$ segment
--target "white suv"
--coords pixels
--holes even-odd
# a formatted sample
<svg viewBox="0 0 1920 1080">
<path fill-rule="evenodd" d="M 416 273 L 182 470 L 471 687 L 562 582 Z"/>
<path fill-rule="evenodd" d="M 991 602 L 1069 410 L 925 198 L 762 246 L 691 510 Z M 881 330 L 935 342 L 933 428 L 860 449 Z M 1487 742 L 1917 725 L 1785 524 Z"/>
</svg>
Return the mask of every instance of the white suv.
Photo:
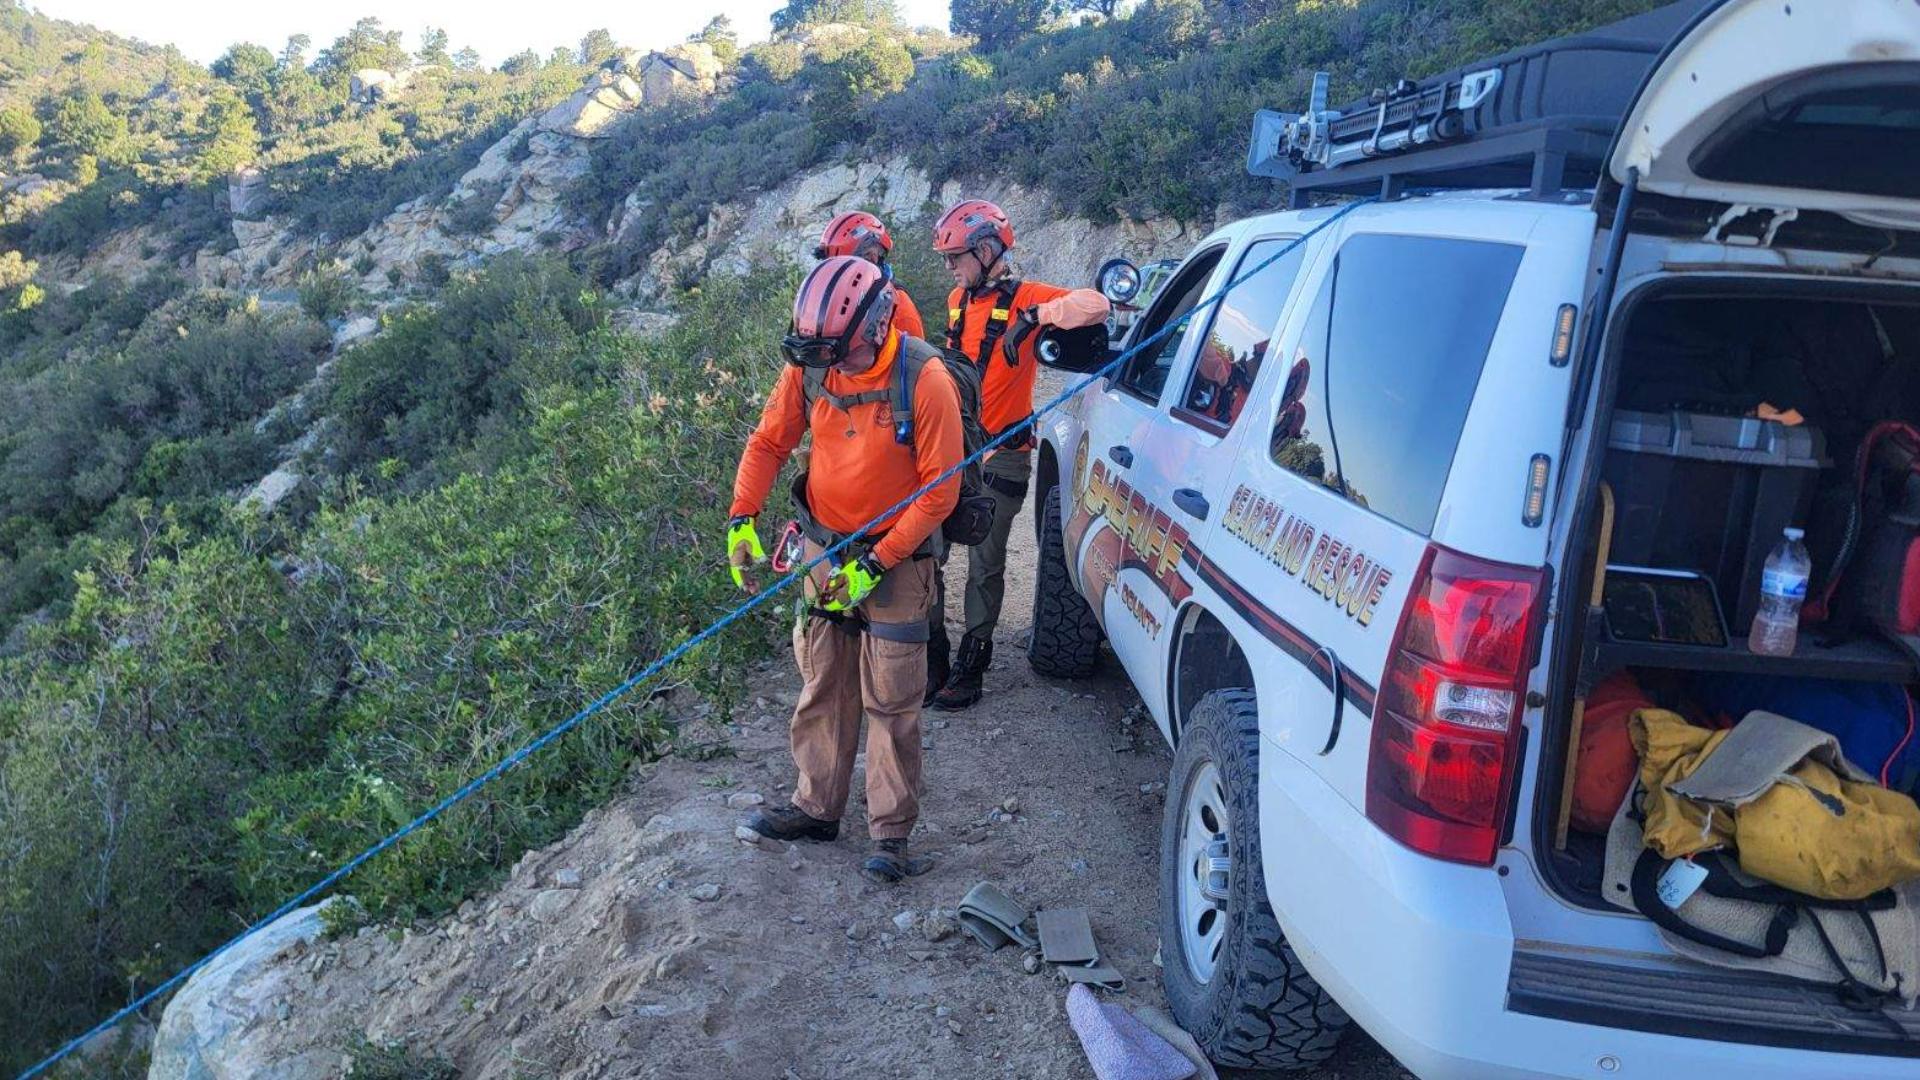
<svg viewBox="0 0 1920 1080">
<path fill-rule="evenodd" d="M 1681 961 L 1647 920 L 1598 896 L 1595 840 L 1566 840 L 1560 815 L 1572 702 L 1607 659 L 1587 607 L 1611 421 L 1685 363 L 1656 336 L 1655 324 L 1751 337 L 1871 310 L 1888 363 L 1920 363 L 1920 11 L 1914 0 L 1698 0 L 1664 16 L 1677 34 L 1636 61 L 1647 75 L 1588 177 L 1551 137 L 1520 163 L 1533 188 L 1404 193 L 1417 182 L 1370 155 L 1359 175 L 1389 196 L 1357 210 L 1233 288 L 1222 301 L 1041 422 L 1036 504 L 1040 554 L 1030 661 L 1042 675 L 1085 676 L 1108 641 L 1175 751 L 1162 840 L 1163 979 L 1175 1015 L 1223 1065 L 1294 1067 L 1326 1058 L 1351 1018 L 1421 1077 L 1887 1077 L 1920 1075 L 1920 1013 L 1852 1011 L 1818 988 Z M 1217 229 L 1182 262 L 1128 335 L 1139 342 L 1333 215 L 1325 208 L 1269 214 Z M 1815 642 L 1787 661 L 1753 656 L 1738 636 L 1722 649 L 1637 650 L 1634 664 L 1913 682 L 1912 661 L 1863 641 L 1827 656 Z M 1296 178 L 1338 191 L 1339 165 Z"/>
</svg>

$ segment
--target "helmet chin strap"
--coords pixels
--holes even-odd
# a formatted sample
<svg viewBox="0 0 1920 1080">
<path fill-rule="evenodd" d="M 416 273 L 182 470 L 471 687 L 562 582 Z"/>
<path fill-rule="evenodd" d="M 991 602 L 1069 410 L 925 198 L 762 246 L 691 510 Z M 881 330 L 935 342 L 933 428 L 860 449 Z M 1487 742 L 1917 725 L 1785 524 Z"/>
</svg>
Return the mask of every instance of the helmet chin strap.
<svg viewBox="0 0 1920 1080">
<path fill-rule="evenodd" d="M 1006 249 L 995 240 L 983 239 L 980 244 L 991 244 L 996 250 L 991 264 L 979 259 L 976 244 L 975 257 L 982 267 L 980 284 L 975 287 L 986 287 L 1007 273 L 1006 260 Z"/>
</svg>

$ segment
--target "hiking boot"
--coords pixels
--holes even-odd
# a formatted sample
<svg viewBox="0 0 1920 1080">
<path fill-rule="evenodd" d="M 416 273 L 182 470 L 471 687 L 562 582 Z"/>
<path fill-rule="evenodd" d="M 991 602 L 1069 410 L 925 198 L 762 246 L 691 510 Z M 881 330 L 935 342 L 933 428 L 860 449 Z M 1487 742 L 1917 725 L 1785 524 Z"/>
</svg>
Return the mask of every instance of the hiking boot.
<svg viewBox="0 0 1920 1080">
<path fill-rule="evenodd" d="M 861 872 L 864 877 L 877 884 L 895 884 L 907 877 L 924 873 L 931 865 L 931 860 L 924 858 L 915 859 L 909 855 L 907 840 L 903 838 L 875 839 L 869 856 L 862 865 Z"/>
<path fill-rule="evenodd" d="M 927 684 L 923 698 L 923 708 L 932 704 L 935 698 L 946 684 L 951 674 L 951 644 L 945 628 L 942 624 L 931 630 L 928 645 Z"/>
<path fill-rule="evenodd" d="M 984 677 L 992 656 L 992 643 L 990 639 L 977 638 L 970 635 L 962 639 L 951 676 L 933 699 L 932 707 L 944 711 L 953 711 L 967 708 L 979 701 L 983 695 Z"/>
<path fill-rule="evenodd" d="M 838 836 L 839 822 L 816 819 L 798 807 L 790 804 L 784 807 L 768 808 L 756 811 L 746 819 L 746 827 L 763 836 L 780 841 L 834 841 Z"/>
</svg>

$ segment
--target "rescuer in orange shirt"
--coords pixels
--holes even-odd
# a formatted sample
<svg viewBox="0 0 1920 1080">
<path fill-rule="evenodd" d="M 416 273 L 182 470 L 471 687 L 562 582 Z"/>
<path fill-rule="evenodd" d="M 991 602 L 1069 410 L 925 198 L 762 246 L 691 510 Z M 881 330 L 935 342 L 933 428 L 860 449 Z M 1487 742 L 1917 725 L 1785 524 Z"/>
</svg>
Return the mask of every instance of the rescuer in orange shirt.
<svg viewBox="0 0 1920 1080">
<path fill-rule="evenodd" d="M 893 274 L 889 259 L 893 241 L 884 223 L 874 215 L 863 211 L 848 211 L 837 215 L 827 224 L 820 241 L 812 251 L 816 260 L 847 255 L 859 257 L 879 266 L 891 282 Z M 909 294 L 894 281 L 895 298 L 894 327 L 906 336 L 924 339 L 926 335 L 921 314 Z"/>
<path fill-rule="evenodd" d="M 756 592 L 752 568 L 765 554 L 754 524 L 782 467 L 805 434 L 813 436 L 809 466 L 794 485 L 807 561 L 883 514 L 868 536 L 813 570 L 803 585 L 809 608 L 794 632 L 793 647 L 804 682 L 791 721 L 790 745 L 799 778 L 789 805 L 755 812 L 745 824 L 762 835 L 781 840 L 834 840 L 847 801 L 863 710 L 867 720 L 867 808 L 872 850 L 861 871 L 872 880 L 891 883 L 923 868 L 909 856 L 907 840 L 918 817 L 922 775 L 921 709 L 926 680 L 928 617 L 934 595 L 934 537 L 957 503 L 960 483 L 957 473 L 914 496 L 962 461 L 963 434 L 959 398 L 935 349 L 894 327 L 897 289 L 875 264 L 853 256 L 834 256 L 817 264 L 800 285 L 783 351 L 788 362 L 743 453 L 736 475 L 727 546 L 735 584 Z"/>
<path fill-rule="evenodd" d="M 933 241 L 957 285 L 949 296 L 946 345 L 974 362 L 981 370 L 981 420 L 991 438 L 1031 418 L 1038 361 L 1034 348 L 1040 328 L 1074 329 L 1104 321 L 1109 311 L 1108 299 L 1093 289 L 1072 289 L 1014 278 L 1007 257 L 1016 242 L 1012 224 L 998 205 L 971 198 L 949 208 L 935 223 Z M 980 700 L 1003 598 L 1007 543 L 1013 523 L 1026 496 L 1031 476 L 1031 432 L 1026 430 L 995 449 L 983 464 L 984 481 L 996 504 L 992 532 L 986 541 L 969 549 L 965 605 L 966 626 L 948 682 L 933 696 L 933 707 L 945 710 L 965 708 Z"/>
</svg>

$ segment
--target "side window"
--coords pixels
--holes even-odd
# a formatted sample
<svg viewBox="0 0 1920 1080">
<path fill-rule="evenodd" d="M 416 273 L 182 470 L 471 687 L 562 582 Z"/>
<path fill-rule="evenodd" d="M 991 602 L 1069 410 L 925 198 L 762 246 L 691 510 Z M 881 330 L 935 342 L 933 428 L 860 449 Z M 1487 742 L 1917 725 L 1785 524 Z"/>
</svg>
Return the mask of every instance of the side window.
<svg viewBox="0 0 1920 1080">
<path fill-rule="evenodd" d="M 1278 259 L 1274 257 L 1293 243 L 1292 238 L 1259 240 L 1248 248 L 1229 279 L 1237 282 L 1213 312 L 1177 415 L 1184 420 L 1220 433 L 1230 430 L 1250 394 L 1304 259 L 1304 246 L 1297 246 Z"/>
<path fill-rule="evenodd" d="M 1206 285 L 1222 254 L 1220 249 L 1195 256 L 1161 292 L 1134 335 L 1134 342 L 1146 342 L 1169 324 L 1191 310 L 1204 298 Z M 1136 353 L 1121 372 L 1118 381 L 1122 387 L 1156 404 L 1165 386 L 1170 366 L 1194 323 L 1189 321 L 1160 340 Z"/>
<path fill-rule="evenodd" d="M 1270 437 L 1270 455 L 1278 465 L 1306 479 L 1340 490 L 1331 445 L 1331 428 L 1326 407 L 1324 354 L 1332 302 L 1333 270 L 1316 297 L 1277 394 L 1277 409 Z"/>
<path fill-rule="evenodd" d="M 1468 410 L 1524 250 L 1518 245 L 1421 237 L 1362 234 L 1342 245 L 1317 298 L 1280 399 L 1271 445 L 1276 463 L 1340 491 L 1346 498 L 1422 534 L 1430 532 Z"/>
</svg>

